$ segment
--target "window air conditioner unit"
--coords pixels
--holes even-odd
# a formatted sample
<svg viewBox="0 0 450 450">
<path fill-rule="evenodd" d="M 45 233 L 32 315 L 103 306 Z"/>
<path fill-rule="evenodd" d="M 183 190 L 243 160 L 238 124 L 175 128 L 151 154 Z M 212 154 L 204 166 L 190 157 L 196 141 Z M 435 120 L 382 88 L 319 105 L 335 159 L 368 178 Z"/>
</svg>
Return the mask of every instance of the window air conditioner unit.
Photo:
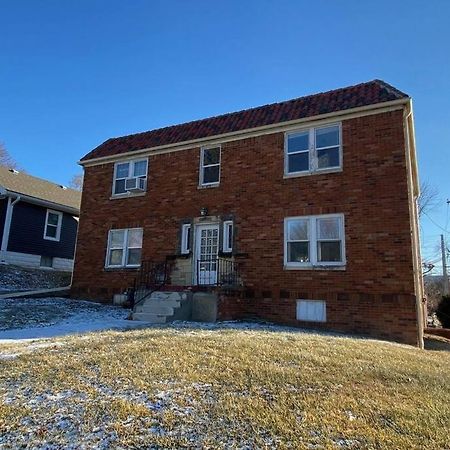
<svg viewBox="0 0 450 450">
<path fill-rule="evenodd" d="M 144 192 L 146 187 L 146 180 L 143 178 L 134 177 L 132 178 L 127 178 L 125 181 L 125 187 L 126 191 L 131 192 Z"/>
</svg>

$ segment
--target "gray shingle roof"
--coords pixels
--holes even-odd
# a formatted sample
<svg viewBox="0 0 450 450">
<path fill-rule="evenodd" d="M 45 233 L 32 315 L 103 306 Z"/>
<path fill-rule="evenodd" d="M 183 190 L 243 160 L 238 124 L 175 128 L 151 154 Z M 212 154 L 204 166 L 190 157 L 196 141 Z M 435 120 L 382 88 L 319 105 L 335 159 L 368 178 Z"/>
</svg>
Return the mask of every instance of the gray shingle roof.
<svg viewBox="0 0 450 450">
<path fill-rule="evenodd" d="M 4 187 L 6 190 L 25 195 L 50 202 L 79 210 L 81 199 L 81 192 L 68 188 L 63 188 L 62 186 L 43 179 L 32 176 L 22 172 L 16 172 L 8 168 L 0 166 L 0 186 Z"/>
</svg>

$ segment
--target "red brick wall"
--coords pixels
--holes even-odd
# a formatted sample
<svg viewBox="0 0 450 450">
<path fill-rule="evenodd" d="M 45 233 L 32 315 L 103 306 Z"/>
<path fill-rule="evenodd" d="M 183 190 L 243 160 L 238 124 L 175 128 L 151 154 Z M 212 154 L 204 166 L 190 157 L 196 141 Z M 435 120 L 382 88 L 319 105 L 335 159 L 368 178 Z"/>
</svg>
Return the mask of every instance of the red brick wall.
<svg viewBox="0 0 450 450">
<path fill-rule="evenodd" d="M 244 266 L 245 287 L 255 290 L 255 298 L 247 301 L 245 308 L 248 314 L 287 323 L 295 323 L 295 298 L 315 298 L 327 300 L 328 327 L 343 331 L 355 331 L 398 338 L 399 328 L 405 336 L 402 341 L 415 341 L 414 287 L 403 124 L 403 112 L 390 112 L 342 121 L 343 145 L 343 172 L 283 179 L 283 157 L 284 133 L 278 133 L 222 144 L 220 187 L 198 190 L 199 148 L 149 157 L 148 191 L 144 197 L 110 200 L 113 170 L 113 163 L 86 168 L 73 282 L 73 295 L 108 300 L 115 293 L 132 285 L 135 271 L 104 270 L 108 230 L 112 228 L 144 227 L 143 258 L 153 259 L 177 252 L 180 220 L 199 216 L 200 207 L 206 206 L 211 215 L 233 214 L 235 218 L 236 251 L 249 254 Z M 283 270 L 283 221 L 285 217 L 343 212 L 345 216 L 347 270 Z M 280 300 L 280 291 L 287 291 L 290 298 Z M 262 299 L 262 291 L 270 293 L 270 300 Z"/>
</svg>

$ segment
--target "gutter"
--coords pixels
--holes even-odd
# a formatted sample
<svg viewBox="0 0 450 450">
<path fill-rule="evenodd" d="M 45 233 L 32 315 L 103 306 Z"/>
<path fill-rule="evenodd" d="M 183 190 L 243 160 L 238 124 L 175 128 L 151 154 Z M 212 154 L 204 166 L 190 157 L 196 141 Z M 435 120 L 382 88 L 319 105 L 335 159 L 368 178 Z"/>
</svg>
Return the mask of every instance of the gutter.
<svg viewBox="0 0 450 450">
<path fill-rule="evenodd" d="M 52 202 L 47 200 L 41 199 L 12 191 L 7 190 L 0 186 L 0 198 L 11 197 L 20 197 L 24 201 L 51 209 L 55 209 L 61 211 L 77 216 L 80 214 L 80 210 L 76 208 Z M 1 191 L 3 189 L 5 193 L 4 193 L 2 197 Z"/>
<path fill-rule="evenodd" d="M 408 191 L 410 210 L 412 247 L 412 251 L 414 278 L 417 328 L 417 339 L 419 348 L 424 349 L 424 306 L 423 302 L 424 296 L 424 289 L 421 268 L 420 242 L 419 223 L 417 204 L 417 198 L 420 194 L 420 190 L 414 130 L 412 100 L 410 100 L 406 106 L 404 113 L 404 129 L 406 150 L 408 185 Z"/>
</svg>

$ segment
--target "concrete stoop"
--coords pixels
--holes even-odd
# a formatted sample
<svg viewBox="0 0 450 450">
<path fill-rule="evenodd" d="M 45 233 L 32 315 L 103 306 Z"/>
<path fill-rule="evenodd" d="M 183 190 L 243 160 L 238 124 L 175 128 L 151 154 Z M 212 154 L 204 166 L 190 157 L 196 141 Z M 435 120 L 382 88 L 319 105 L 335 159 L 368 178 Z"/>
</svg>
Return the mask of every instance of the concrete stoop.
<svg viewBox="0 0 450 450">
<path fill-rule="evenodd" d="M 176 320 L 190 320 L 192 308 L 192 292 L 177 292 L 157 291 L 152 293 L 150 297 L 146 299 L 141 303 L 137 305 L 132 315 L 132 319 L 142 321 L 159 324 L 167 323 Z"/>
<path fill-rule="evenodd" d="M 142 303 L 137 305 L 132 315 L 132 319 L 142 321 L 158 324 L 164 324 L 175 320 L 213 322 L 217 321 L 217 310 L 218 296 L 212 293 L 193 293 L 189 291 L 155 291 L 146 299 Z"/>
</svg>

